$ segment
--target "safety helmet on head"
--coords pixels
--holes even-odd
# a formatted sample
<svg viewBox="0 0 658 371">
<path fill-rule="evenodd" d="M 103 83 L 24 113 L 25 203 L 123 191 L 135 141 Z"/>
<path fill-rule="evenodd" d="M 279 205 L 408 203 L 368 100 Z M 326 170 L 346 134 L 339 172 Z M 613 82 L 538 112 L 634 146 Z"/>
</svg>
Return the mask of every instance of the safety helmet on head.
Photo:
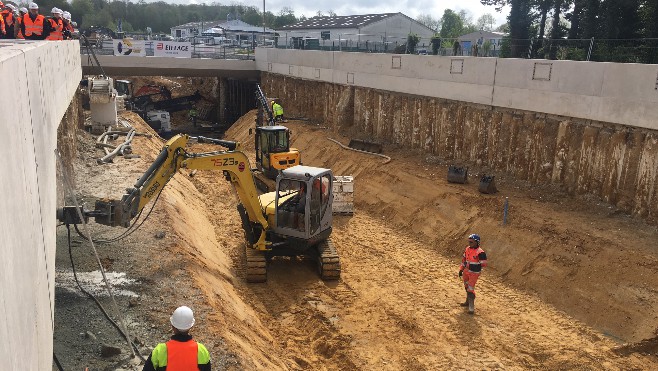
<svg viewBox="0 0 658 371">
<path fill-rule="evenodd" d="M 24 7 L 22 7 L 18 10 L 23 13 L 28 13 L 28 9 Z"/>
<path fill-rule="evenodd" d="M 175 310 L 170 318 L 170 321 L 173 327 L 181 331 L 186 331 L 190 329 L 195 323 L 192 309 L 186 306 L 181 306 Z"/>
<path fill-rule="evenodd" d="M 468 239 L 471 239 L 475 241 L 479 244 L 480 242 L 480 236 L 477 234 L 472 234 L 470 235 L 469 235 Z"/>
<path fill-rule="evenodd" d="M 32 3 L 29 4 L 29 9 L 39 9 L 39 7 L 37 3 L 32 2 Z"/>
<path fill-rule="evenodd" d="M 8 4 L 7 3 L 6 8 L 8 8 L 12 10 L 12 12 L 16 12 L 18 10 L 16 6 L 12 4 Z"/>
<path fill-rule="evenodd" d="M 64 19 L 69 20 L 71 19 L 71 15 L 70 12 L 66 11 L 65 10 L 62 14 Z"/>
<path fill-rule="evenodd" d="M 51 11 L 52 14 L 60 14 L 61 16 L 62 12 L 58 7 L 57 9 L 57 7 L 53 7 Z"/>
</svg>

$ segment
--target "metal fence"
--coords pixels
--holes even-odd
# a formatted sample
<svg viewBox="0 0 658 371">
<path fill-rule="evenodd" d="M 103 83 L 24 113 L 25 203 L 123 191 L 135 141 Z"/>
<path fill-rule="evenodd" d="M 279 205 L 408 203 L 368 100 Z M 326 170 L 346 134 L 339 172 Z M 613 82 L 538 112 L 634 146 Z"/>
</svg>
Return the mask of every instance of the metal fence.
<svg viewBox="0 0 658 371">
<path fill-rule="evenodd" d="M 506 38 L 497 43 L 473 43 L 458 39 L 442 39 L 436 52 L 428 41 L 420 41 L 413 51 L 407 49 L 406 40 L 383 41 L 330 40 L 309 40 L 278 37 L 273 47 L 281 49 L 294 49 L 351 52 L 417 54 L 447 56 L 511 57 L 514 50 L 518 52 L 517 58 L 587 61 L 654 64 L 658 63 L 658 38 L 630 39 L 527 39 L 515 40 Z M 255 60 L 254 47 L 213 45 L 192 39 L 192 58 L 232 59 Z M 99 55 L 113 55 L 113 46 L 111 38 L 93 43 L 94 52 Z M 153 46 L 156 41 L 146 41 L 146 56 L 154 56 Z M 81 54 L 88 54 L 87 49 L 81 45 Z"/>
<path fill-rule="evenodd" d="M 254 48 L 233 46 L 210 45 L 202 43 L 192 43 L 192 58 L 230 59 L 255 60 Z M 97 40 L 92 44 L 93 52 L 97 55 L 114 55 L 114 48 L 112 39 Z M 149 40 L 145 40 L 145 48 L 146 56 L 154 56 L 154 46 L 157 41 Z M 86 55 L 90 53 L 81 40 L 80 46 L 81 48 L 81 54 Z"/>
</svg>

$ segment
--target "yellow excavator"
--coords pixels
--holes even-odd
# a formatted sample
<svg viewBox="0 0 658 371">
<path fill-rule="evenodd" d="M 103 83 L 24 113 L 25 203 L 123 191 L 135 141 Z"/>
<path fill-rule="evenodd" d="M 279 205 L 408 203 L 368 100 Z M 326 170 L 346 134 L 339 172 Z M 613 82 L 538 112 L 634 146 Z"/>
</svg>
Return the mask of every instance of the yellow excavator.
<svg viewBox="0 0 658 371">
<path fill-rule="evenodd" d="M 210 138 L 176 135 L 166 142 L 164 147 L 153 163 L 139 179 L 132 189 L 128 189 L 121 200 L 97 200 L 93 211 L 81 210 L 83 218 L 93 217 L 97 223 L 112 226 L 134 227 L 145 206 L 158 196 L 167 183 L 180 169 L 221 171 L 227 181 L 231 183 L 239 199 L 238 210 L 241 219 L 246 241 L 246 281 L 251 282 L 265 282 L 267 278 L 267 264 L 274 256 L 310 256 L 316 259 L 319 273 L 323 280 L 339 280 L 341 270 L 339 257 L 329 237 L 332 231 L 333 174 L 331 170 L 301 165 L 282 170 L 277 177 L 275 191 L 258 196 L 254 176 L 247 157 L 240 149 L 240 143 Z M 194 138 L 200 143 L 212 143 L 224 148 L 214 152 L 194 153 L 187 150 L 187 143 Z M 82 222 L 74 205 L 58 210 L 59 220 L 68 224 L 78 224 Z"/>
<path fill-rule="evenodd" d="M 275 190 L 275 181 L 279 173 L 283 170 L 301 164 L 301 155 L 298 149 L 290 148 L 290 131 L 286 126 L 276 124 L 270 104 L 259 85 L 257 85 L 256 96 L 259 108 L 256 120 L 255 137 L 255 160 L 256 168 L 254 172 L 257 187 L 264 192 L 270 192 Z"/>
</svg>

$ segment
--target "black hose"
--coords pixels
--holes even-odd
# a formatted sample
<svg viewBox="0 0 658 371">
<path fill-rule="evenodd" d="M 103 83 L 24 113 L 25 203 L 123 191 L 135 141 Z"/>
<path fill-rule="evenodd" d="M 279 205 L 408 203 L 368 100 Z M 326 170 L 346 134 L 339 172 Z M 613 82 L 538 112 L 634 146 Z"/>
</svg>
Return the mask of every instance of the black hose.
<svg viewBox="0 0 658 371">
<path fill-rule="evenodd" d="M 64 371 L 63 367 L 61 365 L 55 353 L 53 351 L 53 358 L 54 362 L 56 365 L 59 371 Z"/>
<path fill-rule="evenodd" d="M 146 363 L 146 360 L 140 353 L 136 346 L 128 337 L 116 322 L 112 320 L 100 302 L 90 293 L 83 288 L 80 284 L 78 280 L 72 254 L 71 234 L 70 227 L 67 223 L 67 228 L 68 248 L 71 266 L 74 275 L 74 279 L 78 288 L 95 302 L 105 317 L 119 332 L 131 345 L 140 359 Z"/>
<path fill-rule="evenodd" d="M 143 209 L 139 212 L 135 219 L 135 221 L 126 231 L 119 235 L 115 237 L 108 239 L 97 239 L 99 240 L 92 239 L 93 242 L 103 244 L 111 243 L 127 237 L 140 228 L 143 224 L 149 217 L 155 206 L 165 187 L 172 178 L 175 172 L 167 179 L 160 191 L 157 195 L 151 207 L 146 215 L 142 221 L 135 227 L 141 216 L 143 211 Z M 79 236 L 83 238 L 88 240 L 89 238 L 80 231 L 76 223 L 74 227 Z"/>
</svg>

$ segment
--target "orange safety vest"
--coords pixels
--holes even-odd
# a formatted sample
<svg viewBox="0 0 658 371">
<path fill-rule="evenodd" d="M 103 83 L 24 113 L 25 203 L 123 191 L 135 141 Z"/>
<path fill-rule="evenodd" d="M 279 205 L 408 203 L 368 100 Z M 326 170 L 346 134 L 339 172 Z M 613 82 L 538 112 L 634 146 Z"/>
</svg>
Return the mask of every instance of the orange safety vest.
<svg viewBox="0 0 658 371">
<path fill-rule="evenodd" d="M 480 247 L 476 248 L 472 248 L 468 245 L 465 250 L 463 255 L 462 264 L 460 270 L 466 270 L 471 273 L 480 273 L 482 267 L 486 267 L 487 263 L 487 259 L 486 254 Z"/>
<path fill-rule="evenodd" d="M 5 23 L 4 18 L 2 14 L 0 14 L 0 33 L 4 34 L 5 32 Z"/>
<path fill-rule="evenodd" d="M 2 11 L 4 12 L 0 13 L 4 18 L 5 24 L 6 29 L 8 29 L 10 27 L 15 23 L 13 13 L 12 13 L 9 11 Z"/>
<path fill-rule="evenodd" d="M 37 15 L 34 22 L 33 22 L 28 13 L 23 16 L 23 23 L 25 27 L 25 36 L 29 37 L 33 35 L 33 34 L 38 35 L 43 35 L 43 30 L 45 18 L 43 15 Z"/>
<path fill-rule="evenodd" d="M 194 340 L 182 342 L 180 341 L 170 340 L 166 342 L 167 350 L 167 370 L 193 371 L 198 371 L 198 343 Z"/>
<path fill-rule="evenodd" d="M 63 40 L 63 23 L 61 19 L 54 18 L 50 18 L 48 19 L 51 25 L 51 30 L 50 34 L 46 38 L 46 40 Z"/>
</svg>

